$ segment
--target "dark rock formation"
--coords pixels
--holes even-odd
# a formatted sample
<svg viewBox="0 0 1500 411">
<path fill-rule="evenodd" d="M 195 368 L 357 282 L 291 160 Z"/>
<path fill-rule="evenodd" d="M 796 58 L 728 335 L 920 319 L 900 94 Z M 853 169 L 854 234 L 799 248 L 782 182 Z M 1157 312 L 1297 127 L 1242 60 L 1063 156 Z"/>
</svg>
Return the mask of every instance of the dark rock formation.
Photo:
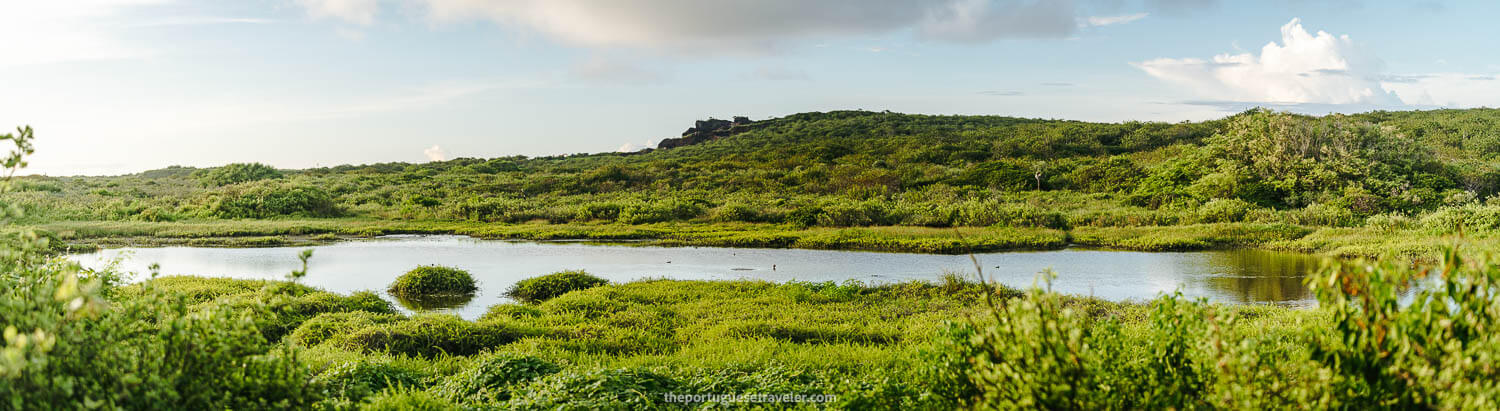
<svg viewBox="0 0 1500 411">
<path fill-rule="evenodd" d="M 707 141 L 725 137 L 754 129 L 758 127 L 756 123 L 743 116 L 734 116 L 733 121 L 710 118 L 710 119 L 696 121 L 695 126 L 684 131 L 680 138 L 670 138 L 662 140 L 658 145 L 658 149 L 665 149 L 697 144 Z"/>
</svg>

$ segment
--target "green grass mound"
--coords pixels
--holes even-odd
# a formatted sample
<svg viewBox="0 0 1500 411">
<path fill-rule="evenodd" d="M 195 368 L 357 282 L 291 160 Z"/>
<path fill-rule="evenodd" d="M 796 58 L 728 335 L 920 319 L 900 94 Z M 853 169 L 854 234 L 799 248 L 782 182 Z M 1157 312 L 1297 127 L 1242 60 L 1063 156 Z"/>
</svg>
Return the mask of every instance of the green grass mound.
<svg viewBox="0 0 1500 411">
<path fill-rule="evenodd" d="M 491 306 L 484 315 L 480 316 L 480 321 L 511 319 L 519 319 L 541 317 L 544 313 L 539 309 L 532 306 L 509 303 L 507 304 L 499 304 Z"/>
<path fill-rule="evenodd" d="M 430 358 L 444 354 L 453 355 L 472 355 L 488 349 L 510 343 L 525 337 L 544 334 L 541 330 L 502 322 L 469 322 L 452 315 L 421 315 L 393 323 L 371 325 L 334 338 L 328 341 L 347 349 L 369 352 L 381 352 Z"/>
<path fill-rule="evenodd" d="M 256 325 L 268 341 L 277 341 L 297 329 L 305 322 L 322 314 L 359 312 L 371 314 L 394 314 L 395 310 L 390 304 L 375 293 L 364 291 L 345 296 L 294 283 L 275 281 L 169 276 L 122 288 L 121 293 L 127 296 L 140 296 L 152 291 L 159 291 L 182 298 L 196 309 L 218 308 L 251 314 Z"/>
<path fill-rule="evenodd" d="M 427 377 L 426 374 L 383 362 L 357 361 L 340 364 L 315 377 L 313 383 L 324 388 L 332 398 L 342 398 L 357 402 L 391 388 L 419 388 Z"/>
<path fill-rule="evenodd" d="M 417 298 L 428 296 L 473 294 L 477 289 L 474 279 L 468 272 L 455 268 L 439 266 L 421 266 L 404 274 L 388 287 L 388 291 L 394 296 Z"/>
<path fill-rule="evenodd" d="M 388 324 L 403 320 L 403 317 L 394 314 L 355 311 L 351 312 L 323 313 L 304 322 L 286 337 L 289 341 L 302 346 L 314 346 L 340 335 L 344 335 L 360 329 L 372 326 Z"/>
<path fill-rule="evenodd" d="M 608 281 L 591 275 L 580 270 L 565 271 L 528 279 L 518 282 L 507 291 L 506 295 L 525 302 L 540 302 L 574 291 L 605 285 Z"/>
<path fill-rule="evenodd" d="M 469 403 L 492 404 L 510 400 L 518 388 L 539 379 L 559 372 L 561 368 L 557 365 L 535 357 L 511 354 L 499 354 L 479 360 L 478 364 L 446 379 L 433 390 L 452 401 Z"/>
<path fill-rule="evenodd" d="M 371 398 L 358 409 L 369 411 L 446 411 L 458 409 L 456 405 L 428 392 L 408 389 L 402 390 L 388 390 Z"/>
<path fill-rule="evenodd" d="M 508 405 L 516 409 L 662 409 L 680 405 L 667 402 L 663 394 L 676 391 L 684 385 L 670 377 L 639 369 L 607 369 L 582 372 L 568 371 L 554 375 L 530 386 L 523 396 L 513 399 Z"/>
</svg>

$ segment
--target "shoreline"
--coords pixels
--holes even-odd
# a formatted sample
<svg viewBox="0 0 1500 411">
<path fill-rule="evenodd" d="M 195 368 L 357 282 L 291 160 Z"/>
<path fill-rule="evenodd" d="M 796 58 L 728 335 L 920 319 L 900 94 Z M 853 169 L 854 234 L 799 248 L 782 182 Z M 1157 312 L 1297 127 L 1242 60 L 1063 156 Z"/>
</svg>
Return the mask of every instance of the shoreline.
<svg viewBox="0 0 1500 411">
<path fill-rule="evenodd" d="M 1058 250 L 1073 247 L 1120 251 L 1163 252 L 1250 249 L 1318 255 L 1341 258 L 1374 258 L 1396 256 L 1422 260 L 1431 259 L 1443 245 L 1471 245 L 1482 248 L 1500 246 L 1500 241 L 1486 237 L 1462 237 L 1429 233 L 1418 230 L 1389 230 L 1365 228 L 1312 227 L 1284 224 L 1227 223 L 1162 226 L 1043 228 L 1015 227 L 929 227 L 895 226 L 799 228 L 785 225 L 736 223 L 585 224 L 509 224 L 456 221 L 401 221 L 358 219 L 309 219 L 305 220 L 209 220 L 177 222 L 97 221 L 62 221 L 20 226 L 54 238 L 54 251 L 85 252 L 106 248 L 179 246 L 244 248 L 312 246 L 391 235 L 459 235 L 486 240 L 520 240 L 544 242 L 577 242 L 640 246 L 693 246 L 739 248 L 837 250 L 959 255 L 969 253 Z"/>
</svg>

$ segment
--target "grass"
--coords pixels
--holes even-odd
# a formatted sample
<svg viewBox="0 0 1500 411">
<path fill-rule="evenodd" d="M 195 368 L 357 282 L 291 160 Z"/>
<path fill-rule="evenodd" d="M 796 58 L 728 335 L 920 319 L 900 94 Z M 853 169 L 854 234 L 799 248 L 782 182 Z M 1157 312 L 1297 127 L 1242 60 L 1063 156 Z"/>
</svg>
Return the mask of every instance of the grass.
<svg viewBox="0 0 1500 411">
<path fill-rule="evenodd" d="M 477 322 L 446 315 L 401 316 L 376 307 L 323 311 L 302 321 L 281 340 L 302 349 L 298 358 L 313 369 L 339 400 L 366 406 L 415 403 L 459 405 L 501 404 L 518 408 L 671 407 L 659 401 L 661 390 L 691 393 L 791 393 L 836 395 L 835 408 L 951 408 L 928 381 L 943 365 L 933 359 L 946 349 L 947 322 L 961 323 L 982 311 L 983 288 L 955 277 L 939 283 L 914 282 L 871 286 L 855 283 L 775 283 L 756 281 L 640 281 L 574 290 L 532 305 L 498 304 Z M 323 291 L 272 281 L 164 277 L 149 283 L 154 287 L 190 296 L 205 307 L 253 296 L 272 299 L 327 294 Z M 1309 313 L 1270 307 L 1235 307 L 1249 322 L 1241 326 L 1246 332 L 1272 333 L 1301 328 Z M 1149 332 L 1144 306 L 1072 298 L 1070 305 L 1095 317 L 1122 319 L 1133 332 Z M 998 290 L 1011 297 L 1015 290 Z"/>
<path fill-rule="evenodd" d="M 432 296 L 471 295 L 478 289 L 472 276 L 466 271 L 450 267 L 438 266 L 420 266 L 405 273 L 396 279 L 387 289 L 392 295 L 415 298 Z"/>
<path fill-rule="evenodd" d="M 88 250 L 104 246 L 199 246 L 232 247 L 298 246 L 393 234 L 455 234 L 487 239 L 512 239 L 541 241 L 580 240 L 644 246 L 696 246 L 819 249 L 957 254 L 979 252 L 1058 249 L 1070 245 L 1141 251 L 1182 251 L 1236 248 L 1253 248 L 1348 257 L 1374 257 L 1392 255 L 1423 259 L 1434 259 L 1440 246 L 1470 242 L 1476 249 L 1500 244 L 1500 236 L 1481 230 L 1464 236 L 1422 227 L 1375 225 L 1364 227 L 1319 227 L 1282 223 L 1227 223 L 1132 226 L 1078 226 L 1067 229 L 1011 227 L 972 227 L 950 228 L 894 226 L 832 228 L 826 227 L 799 228 L 785 225 L 748 223 L 568 224 L 527 223 L 523 224 L 428 221 L 390 221 L 363 219 L 317 219 L 173 222 L 56 222 L 36 226 L 66 245 L 61 249 Z"/>
<path fill-rule="evenodd" d="M 1253 247 L 1275 241 L 1295 240 L 1308 234 L 1311 230 L 1296 225 L 1282 224 L 1219 223 L 1176 226 L 1148 227 L 1080 227 L 1070 232 L 1073 242 L 1083 245 L 1143 251 L 1185 251 L 1249 246 Z"/>
<path fill-rule="evenodd" d="M 607 284 L 608 281 L 588 274 L 582 271 L 564 271 L 520 281 L 507 290 L 506 295 L 525 302 L 541 302 L 574 291 L 582 290 Z"/>
<path fill-rule="evenodd" d="M 745 223 L 668 223 L 629 225 L 608 223 L 558 224 L 510 224 L 442 221 L 392 221 L 361 219 L 318 219 L 314 220 L 266 220 L 175 222 L 54 222 L 33 227 L 53 234 L 76 249 L 122 246 L 166 246 L 179 245 L 241 247 L 264 246 L 295 246 L 324 243 L 341 239 L 398 234 L 455 234 L 487 239 L 631 241 L 638 245 L 868 250 L 957 254 L 965 252 L 1060 248 L 1068 244 L 1066 233 L 1061 230 L 1040 228 L 974 227 L 959 228 L 970 242 L 966 245 L 955 237 L 953 228 L 905 227 L 798 228 L 785 225 Z"/>
</svg>

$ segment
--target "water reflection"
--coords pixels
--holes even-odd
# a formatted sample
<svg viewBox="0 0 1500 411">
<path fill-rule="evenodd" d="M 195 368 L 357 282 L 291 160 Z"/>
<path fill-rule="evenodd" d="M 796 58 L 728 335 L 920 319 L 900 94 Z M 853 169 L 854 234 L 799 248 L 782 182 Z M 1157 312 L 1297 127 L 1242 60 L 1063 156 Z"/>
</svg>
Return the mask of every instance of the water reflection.
<svg viewBox="0 0 1500 411">
<path fill-rule="evenodd" d="M 806 250 L 691 247 L 654 247 L 590 244 L 489 241 L 457 236 L 395 236 L 315 247 L 305 284 L 343 293 L 373 289 L 410 311 L 439 310 L 477 319 L 489 305 L 509 301 L 502 292 L 519 280 L 564 270 L 581 269 L 614 282 L 651 278 L 696 280 L 837 281 L 855 280 L 871 283 L 937 279 L 944 271 L 974 272 L 969 256 Z M 1054 291 L 1117 300 L 1146 300 L 1176 290 L 1215 301 L 1245 303 L 1307 303 L 1311 298 L 1300 280 L 1319 266 L 1317 257 L 1247 250 L 1174 253 L 1160 253 L 1069 249 L 1049 251 L 977 254 L 987 276 L 1012 287 L 1029 287 L 1038 273 L 1051 267 L 1060 275 L 1053 283 Z M 162 275 L 191 275 L 278 279 L 299 266 L 296 255 L 301 248 L 260 248 L 246 249 L 169 247 L 161 248 L 113 249 L 94 254 L 70 256 L 88 267 L 101 267 L 114 258 L 128 256 L 119 266 L 124 272 L 145 273 L 152 262 L 161 263 Z M 391 281 L 414 266 L 440 264 L 470 271 L 481 289 L 470 300 L 400 301 L 382 292 Z"/>
<path fill-rule="evenodd" d="M 475 294 L 460 294 L 417 296 L 393 295 L 390 296 L 401 306 L 411 311 L 428 312 L 437 312 L 448 311 L 468 305 L 474 298 Z"/>
<path fill-rule="evenodd" d="M 1198 276 L 1189 280 L 1189 285 L 1212 290 L 1222 300 L 1229 302 L 1308 302 L 1314 297 L 1303 283 L 1305 275 L 1318 271 L 1326 259 L 1317 256 L 1256 250 L 1230 250 L 1203 254 L 1218 275 Z"/>
</svg>

